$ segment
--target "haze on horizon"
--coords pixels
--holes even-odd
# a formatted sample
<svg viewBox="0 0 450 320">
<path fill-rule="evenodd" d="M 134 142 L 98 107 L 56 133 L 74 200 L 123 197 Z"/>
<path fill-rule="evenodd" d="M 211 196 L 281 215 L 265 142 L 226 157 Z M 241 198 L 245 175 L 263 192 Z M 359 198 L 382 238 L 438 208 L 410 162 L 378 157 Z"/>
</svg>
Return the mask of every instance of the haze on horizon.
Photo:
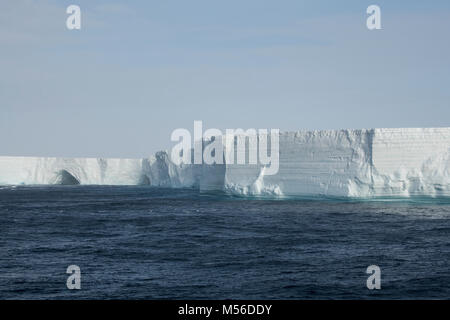
<svg viewBox="0 0 450 320">
<path fill-rule="evenodd" d="M 307 1 L 292 0 L 276 1 L 253 0 L 245 1 L 155 1 L 18 0 L 0 2 L 0 114 L 1 156 L 146 157 L 158 150 L 171 148 L 170 134 L 177 128 L 193 129 L 193 120 L 202 120 L 205 128 L 277 128 L 283 130 L 394 127 L 450 127 L 450 2 L 442 0 L 433 2 L 415 1 Z M 82 14 L 82 30 L 66 30 L 66 7 L 72 4 L 80 5 Z M 381 6 L 382 30 L 369 31 L 366 27 L 366 9 L 371 3 Z"/>
</svg>

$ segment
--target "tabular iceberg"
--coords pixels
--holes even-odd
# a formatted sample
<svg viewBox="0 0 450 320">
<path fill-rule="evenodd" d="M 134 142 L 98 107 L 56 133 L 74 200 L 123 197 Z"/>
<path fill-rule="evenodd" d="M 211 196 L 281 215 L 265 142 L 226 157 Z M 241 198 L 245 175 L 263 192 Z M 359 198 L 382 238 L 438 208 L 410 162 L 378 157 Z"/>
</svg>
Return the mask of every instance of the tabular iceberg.
<svg viewBox="0 0 450 320">
<path fill-rule="evenodd" d="M 84 184 L 129 185 L 145 184 L 153 186 L 172 187 L 193 187 L 203 191 L 217 190 L 245 195 L 366 197 L 390 196 L 405 197 L 418 195 L 431 196 L 450 196 L 450 128 L 409 128 L 401 129 L 323 130 L 279 133 L 279 169 L 276 175 L 265 175 L 265 167 L 258 165 L 218 164 L 210 165 L 192 165 L 188 164 L 176 165 L 171 162 L 167 152 L 162 151 L 149 158 L 141 159 L 99 159 L 91 158 L 81 159 L 9 157 L 0 157 L 0 184 L 16 185 L 21 184 Z"/>
</svg>

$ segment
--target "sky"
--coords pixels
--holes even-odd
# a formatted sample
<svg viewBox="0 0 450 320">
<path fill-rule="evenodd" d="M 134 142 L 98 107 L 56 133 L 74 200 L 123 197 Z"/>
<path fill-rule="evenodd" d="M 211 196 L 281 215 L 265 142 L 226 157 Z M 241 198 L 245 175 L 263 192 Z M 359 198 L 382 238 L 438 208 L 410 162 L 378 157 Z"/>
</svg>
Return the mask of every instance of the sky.
<svg viewBox="0 0 450 320">
<path fill-rule="evenodd" d="M 91 0 L 49 1 L 16 0 L 0 1 L 0 156 L 112 157 L 131 158 L 149 156 L 159 150 L 171 148 L 175 143 L 169 140 L 173 130 L 183 127 L 193 132 L 193 120 L 202 120 L 204 129 L 249 128 L 276 128 L 282 131 L 321 129 L 393 127 L 449 127 L 450 114 L 450 1 L 354 0 L 343 1 L 259 0 L 100 1 Z M 66 9 L 71 3 L 81 7 L 81 30 L 68 30 Z M 367 30 L 367 7 L 373 3 L 381 8 L 381 30 Z"/>
</svg>

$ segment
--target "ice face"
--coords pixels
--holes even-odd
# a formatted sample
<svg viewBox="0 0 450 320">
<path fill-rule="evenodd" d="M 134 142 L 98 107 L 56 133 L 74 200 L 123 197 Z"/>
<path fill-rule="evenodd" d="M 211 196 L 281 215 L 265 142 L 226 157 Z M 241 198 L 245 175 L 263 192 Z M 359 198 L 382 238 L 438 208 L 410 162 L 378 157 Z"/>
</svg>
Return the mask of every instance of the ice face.
<svg viewBox="0 0 450 320">
<path fill-rule="evenodd" d="M 279 169 L 277 175 L 265 176 L 260 166 L 254 166 L 250 168 L 246 166 L 228 165 L 226 172 L 226 187 L 231 190 L 242 190 L 250 194 L 306 195 L 321 195 L 344 196 L 348 195 L 348 180 L 360 180 L 370 182 L 370 157 L 369 147 L 372 130 L 330 130 L 328 131 L 305 131 L 281 133 L 279 139 Z"/>
<path fill-rule="evenodd" d="M 202 191 L 218 190 L 245 195 L 290 196 L 328 196 L 351 197 L 402 196 L 420 195 L 431 196 L 450 196 L 450 128 L 410 128 L 400 129 L 327 130 L 288 132 L 279 134 L 279 171 L 274 175 L 267 175 L 264 167 L 260 165 L 237 164 L 205 165 L 176 165 L 171 162 L 167 152 L 162 151 L 149 158 L 141 159 L 50 158 L 0 157 L 0 184 L 16 185 L 21 184 L 82 184 L 127 185 L 145 184 L 163 187 L 195 187 Z"/>
<path fill-rule="evenodd" d="M 360 197 L 423 195 L 430 196 L 450 196 L 450 128 L 408 128 L 402 129 L 337 130 L 323 131 L 305 131 L 280 133 L 280 168 L 278 174 L 266 177 L 260 167 L 227 165 L 225 172 L 225 189 L 239 193 L 252 194 L 300 195 L 315 196 Z"/>
<path fill-rule="evenodd" d="M 44 158 L 22 157 L 0 157 L 0 184 L 14 185 L 59 184 L 106 185 L 135 185 L 144 184 L 165 187 L 188 187 L 195 186 L 198 180 L 195 174 L 193 166 L 176 166 L 170 162 L 166 152 L 160 152 L 149 158 L 137 159 L 71 158 Z"/>
<path fill-rule="evenodd" d="M 372 192 L 376 195 L 408 196 L 413 195 L 450 196 L 450 128 L 411 128 L 409 129 L 376 129 L 372 145 L 373 177 Z"/>
</svg>

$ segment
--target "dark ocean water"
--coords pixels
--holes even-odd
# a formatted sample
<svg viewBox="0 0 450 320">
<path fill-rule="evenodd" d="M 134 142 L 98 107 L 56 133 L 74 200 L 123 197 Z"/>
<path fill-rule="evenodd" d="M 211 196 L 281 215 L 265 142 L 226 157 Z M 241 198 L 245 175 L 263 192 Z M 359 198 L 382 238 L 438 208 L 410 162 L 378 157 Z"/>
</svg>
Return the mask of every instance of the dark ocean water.
<svg viewBox="0 0 450 320">
<path fill-rule="evenodd" d="M 226 299 L 243 298 L 247 299 L 388 298 L 450 298 L 450 200 L 375 201 L 369 202 L 328 200 L 316 201 L 295 199 L 285 200 L 242 199 L 221 195 L 200 195 L 194 190 L 175 190 L 138 187 L 57 186 L 51 187 L 0 187 L 0 299 L 151 299 L 170 298 L 202 299 L 215 298 Z M 73 263 L 81 268 L 81 290 L 68 290 L 66 268 Z M 381 290 L 368 290 L 366 268 L 374 264 L 381 268 Z"/>
</svg>

